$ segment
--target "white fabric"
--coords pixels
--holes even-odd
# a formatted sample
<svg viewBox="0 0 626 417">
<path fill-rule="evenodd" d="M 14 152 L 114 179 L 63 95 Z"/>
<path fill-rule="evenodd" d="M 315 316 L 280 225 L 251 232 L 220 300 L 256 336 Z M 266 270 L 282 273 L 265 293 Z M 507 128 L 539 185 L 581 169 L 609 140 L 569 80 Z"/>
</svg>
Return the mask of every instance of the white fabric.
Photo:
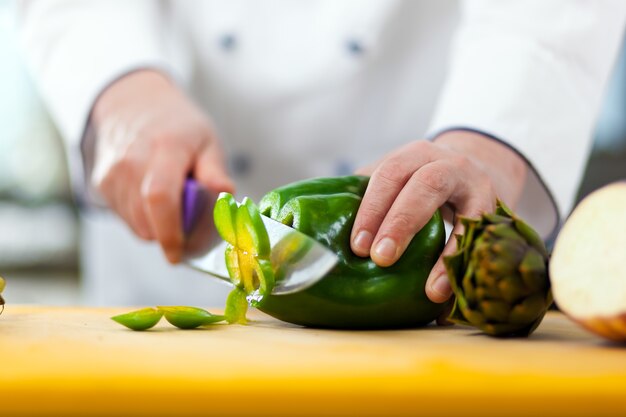
<svg viewBox="0 0 626 417">
<path fill-rule="evenodd" d="M 343 174 L 375 160 L 396 147 L 453 126 L 464 126 L 487 132 L 513 145 L 531 161 L 558 203 L 562 215 L 569 211 L 584 165 L 595 115 L 620 41 L 626 14 L 626 1 L 471 0 L 462 9 L 456 1 L 325 0 L 300 2 L 288 0 L 169 1 L 123 0 L 41 1 L 24 2 L 23 27 L 25 50 L 49 106 L 68 144 L 76 178 L 80 178 L 79 142 L 91 104 L 104 85 L 134 68 L 159 67 L 175 78 L 214 119 L 229 156 L 241 170 L 234 173 L 239 195 L 249 195 L 256 199 L 275 186 L 314 176 Z M 223 303 L 222 290 L 212 298 L 204 278 L 181 268 L 166 268 L 155 246 L 137 241 L 112 215 L 99 213 L 84 222 L 83 251 L 88 302 L 103 304 L 138 303 L 169 303 L 168 294 L 180 293 L 182 274 L 194 274 L 177 303 L 200 298 L 207 304 Z M 537 177 L 530 181 L 520 212 L 547 235 L 557 218 Z M 455 46 L 450 48 L 457 27 Z M 150 265 L 149 273 L 139 268 Z"/>
<path fill-rule="evenodd" d="M 555 198 L 563 217 L 568 214 L 572 206 L 591 144 L 591 136 L 606 81 L 614 62 L 614 55 L 622 39 L 626 2 L 553 0 L 549 1 L 478 0 L 465 3 L 462 23 L 456 36 L 450 69 L 431 127 L 434 131 L 452 126 L 473 127 L 503 139 L 527 157 L 536 168 Z M 546 204 L 527 203 L 536 200 L 529 189 L 522 207 L 532 209 L 523 214 L 534 224 L 541 223 L 546 211 Z"/>
</svg>

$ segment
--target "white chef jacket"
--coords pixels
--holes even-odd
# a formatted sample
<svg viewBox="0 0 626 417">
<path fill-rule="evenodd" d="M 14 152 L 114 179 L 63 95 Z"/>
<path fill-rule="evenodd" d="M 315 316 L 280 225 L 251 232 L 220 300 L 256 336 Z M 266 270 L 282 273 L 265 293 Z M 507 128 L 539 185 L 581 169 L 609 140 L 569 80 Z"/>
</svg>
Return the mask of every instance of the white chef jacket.
<svg viewBox="0 0 626 417">
<path fill-rule="evenodd" d="M 138 68 L 155 68 L 168 74 L 200 104 L 212 118 L 223 141 L 240 197 L 247 194 L 255 199 L 276 186 L 304 178 L 345 174 L 412 140 L 432 137 L 444 130 L 458 127 L 478 130 L 508 144 L 526 158 L 533 169 L 518 211 L 547 237 L 571 208 L 590 146 L 594 121 L 621 39 L 626 16 L 626 1 L 511 0 L 433 1 L 367 0 L 260 0 L 189 1 L 126 0 L 34 1 L 23 2 L 21 27 L 24 50 L 50 110 L 66 141 L 73 177 L 79 190 L 83 183 L 81 144 L 90 110 L 99 93 L 116 78 Z M 199 273 L 167 265 L 156 244 L 139 241 L 112 213 L 89 209 L 83 215 L 82 249 L 86 302 L 96 304 L 222 304 L 227 291 Z"/>
</svg>

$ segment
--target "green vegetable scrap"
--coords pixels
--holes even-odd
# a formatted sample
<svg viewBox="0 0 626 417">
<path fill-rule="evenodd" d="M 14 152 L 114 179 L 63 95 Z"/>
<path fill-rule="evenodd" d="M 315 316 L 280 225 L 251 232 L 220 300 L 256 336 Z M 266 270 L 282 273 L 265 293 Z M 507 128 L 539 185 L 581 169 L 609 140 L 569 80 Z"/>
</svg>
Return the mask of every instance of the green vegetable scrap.
<svg viewBox="0 0 626 417">
<path fill-rule="evenodd" d="M 246 314 L 248 307 L 247 293 L 241 287 L 235 287 L 228 295 L 225 308 L 225 317 L 227 322 L 231 324 L 246 324 L 247 322 Z"/>
<path fill-rule="evenodd" d="M 161 310 L 153 308 L 145 308 L 142 309 L 119 315 L 111 317 L 111 319 L 133 330 L 140 331 L 149 329 L 155 326 L 164 314 Z"/>
<path fill-rule="evenodd" d="M 155 326 L 160 320 L 164 316 L 169 323 L 181 329 L 193 329 L 202 326 L 214 324 L 225 320 L 225 317 L 220 315 L 214 315 L 205 310 L 196 307 L 178 306 L 161 306 L 154 308 L 150 307 L 111 317 L 111 319 L 133 330 L 140 331 L 147 330 Z"/>
<path fill-rule="evenodd" d="M 543 242 L 536 232 L 498 200 L 496 212 L 492 214 L 485 214 L 479 219 L 461 219 L 465 227 L 465 233 L 457 238 L 457 253 L 444 259 L 450 282 L 456 296 L 456 300 L 450 318 L 453 322 L 475 326 L 491 336 L 527 336 L 535 330 L 541 321 L 552 301 L 547 269 L 548 254 Z"/>
<path fill-rule="evenodd" d="M 220 235 L 228 244 L 225 255 L 226 259 L 226 264 L 231 280 L 235 287 L 227 299 L 225 316 L 229 323 L 246 323 L 246 313 L 248 304 L 259 308 L 271 292 L 274 285 L 274 271 L 270 259 L 270 244 L 268 235 L 257 207 L 250 199 L 245 198 L 239 206 L 233 196 L 227 193 L 221 193 L 216 202 L 214 210 L 214 219 L 217 230 Z"/>
<path fill-rule="evenodd" d="M 158 309 L 163 312 L 165 319 L 171 324 L 181 329 L 191 329 L 220 322 L 225 320 L 224 315 L 214 315 L 205 310 L 196 307 L 178 306 L 159 306 Z"/>
</svg>

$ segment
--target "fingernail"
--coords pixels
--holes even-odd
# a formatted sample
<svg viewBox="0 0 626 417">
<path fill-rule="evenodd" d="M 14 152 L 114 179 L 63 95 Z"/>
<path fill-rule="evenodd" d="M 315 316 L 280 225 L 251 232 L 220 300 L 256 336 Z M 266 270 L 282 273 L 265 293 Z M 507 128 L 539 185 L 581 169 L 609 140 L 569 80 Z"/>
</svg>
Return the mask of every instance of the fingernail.
<svg viewBox="0 0 626 417">
<path fill-rule="evenodd" d="M 179 250 L 175 250 L 171 249 L 173 250 L 167 250 L 166 253 L 166 257 L 168 260 L 170 264 L 176 264 L 180 262 L 182 255 L 181 251 Z"/>
<path fill-rule="evenodd" d="M 395 260 L 396 255 L 397 251 L 397 246 L 395 242 L 390 238 L 385 237 L 376 246 L 374 251 L 375 255 L 379 258 L 387 261 L 391 261 Z"/>
<path fill-rule="evenodd" d="M 369 232 L 365 230 L 361 230 L 363 231 L 359 231 L 353 241 L 354 248 L 363 253 L 369 253 L 372 243 L 373 239 L 373 235 Z"/>
<path fill-rule="evenodd" d="M 430 286 L 431 290 L 442 298 L 447 298 L 451 292 L 451 288 L 446 273 L 438 276 Z"/>
</svg>

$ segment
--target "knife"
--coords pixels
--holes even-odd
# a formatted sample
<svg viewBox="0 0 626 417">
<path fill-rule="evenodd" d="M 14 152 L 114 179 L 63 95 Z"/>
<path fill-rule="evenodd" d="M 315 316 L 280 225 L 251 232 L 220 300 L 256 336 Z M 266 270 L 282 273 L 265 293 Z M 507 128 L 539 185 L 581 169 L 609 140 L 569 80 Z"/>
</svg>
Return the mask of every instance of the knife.
<svg viewBox="0 0 626 417">
<path fill-rule="evenodd" d="M 261 214 L 262 220 L 269 235 L 271 254 L 270 258 L 276 270 L 280 272 L 272 291 L 274 295 L 287 294 L 301 291 L 313 285 L 325 276 L 338 262 L 337 255 L 312 238 L 292 228 Z M 184 185 L 182 210 L 183 228 L 185 235 L 184 262 L 195 269 L 208 274 L 232 285 L 225 263 L 225 252 L 227 245 L 217 233 L 213 219 L 213 212 L 216 196 L 191 178 L 187 178 Z"/>
</svg>

